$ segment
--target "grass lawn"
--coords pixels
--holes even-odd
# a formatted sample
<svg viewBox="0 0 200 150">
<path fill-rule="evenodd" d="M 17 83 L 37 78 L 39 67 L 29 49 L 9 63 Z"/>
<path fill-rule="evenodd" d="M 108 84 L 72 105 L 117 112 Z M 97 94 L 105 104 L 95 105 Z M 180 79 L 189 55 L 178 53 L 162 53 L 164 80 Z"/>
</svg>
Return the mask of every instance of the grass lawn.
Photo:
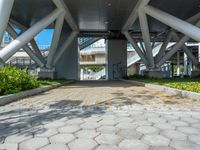
<svg viewBox="0 0 200 150">
<path fill-rule="evenodd" d="M 154 79 L 145 77 L 132 76 L 128 77 L 129 80 L 133 80 L 146 83 L 150 83 L 160 85 L 167 86 L 167 87 L 179 89 L 189 91 L 200 93 L 200 78 L 198 78 L 192 79 L 188 77 L 180 78 L 176 77 L 178 78 L 174 78 L 158 79 Z"/>
</svg>

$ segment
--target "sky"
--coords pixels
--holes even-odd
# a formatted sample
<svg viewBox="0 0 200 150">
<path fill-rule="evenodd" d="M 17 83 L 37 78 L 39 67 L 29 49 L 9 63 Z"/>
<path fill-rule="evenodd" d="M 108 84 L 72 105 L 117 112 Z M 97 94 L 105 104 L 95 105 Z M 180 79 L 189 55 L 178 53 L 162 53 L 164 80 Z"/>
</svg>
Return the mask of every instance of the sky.
<svg viewBox="0 0 200 150">
<path fill-rule="evenodd" d="M 36 40 L 38 45 L 50 45 L 52 38 L 53 34 L 53 30 L 51 29 L 46 29 L 44 30 L 38 34 Z"/>
</svg>

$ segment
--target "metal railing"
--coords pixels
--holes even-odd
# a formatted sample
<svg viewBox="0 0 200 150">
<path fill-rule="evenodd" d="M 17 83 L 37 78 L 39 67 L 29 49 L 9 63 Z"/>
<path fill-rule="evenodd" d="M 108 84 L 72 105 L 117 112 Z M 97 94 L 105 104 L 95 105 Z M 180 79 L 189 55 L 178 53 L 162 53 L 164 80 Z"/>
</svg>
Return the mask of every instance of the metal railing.
<svg viewBox="0 0 200 150">
<path fill-rule="evenodd" d="M 14 66 L 18 68 L 36 68 L 37 66 L 35 62 L 30 58 L 24 57 L 16 57 L 7 62 L 7 64 L 12 65 L 10 66 Z"/>
</svg>

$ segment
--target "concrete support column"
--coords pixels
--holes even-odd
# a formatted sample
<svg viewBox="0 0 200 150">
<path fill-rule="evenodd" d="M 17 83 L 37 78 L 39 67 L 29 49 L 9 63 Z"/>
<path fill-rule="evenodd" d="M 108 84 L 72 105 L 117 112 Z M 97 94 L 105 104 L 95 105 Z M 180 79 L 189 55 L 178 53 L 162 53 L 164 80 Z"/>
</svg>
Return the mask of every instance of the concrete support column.
<svg viewBox="0 0 200 150">
<path fill-rule="evenodd" d="M 186 53 L 184 53 L 184 75 L 187 76 L 188 76 L 188 58 Z"/>
<path fill-rule="evenodd" d="M 193 66 L 192 62 L 190 60 L 189 64 L 190 68 L 189 73 L 190 76 L 192 76 Z"/>
<path fill-rule="evenodd" d="M 14 1 L 15 0 L 0 0 L 0 44 L 1 44 L 4 32 L 5 31 L 7 27 L 8 21 L 9 20 L 13 5 Z"/>
<path fill-rule="evenodd" d="M 200 64 L 200 44 L 199 42 L 198 51 L 198 58 Z"/>
<path fill-rule="evenodd" d="M 65 79 L 76 80 L 80 80 L 80 73 L 79 56 L 78 39 L 77 37 L 73 39 L 73 40 L 67 48 L 63 53 L 59 60 L 55 65 L 56 72 L 57 76 L 57 79 Z"/>
<path fill-rule="evenodd" d="M 125 40 L 107 40 L 107 79 L 110 80 L 114 80 L 122 78 L 124 76 L 127 69 L 127 41 Z"/>
<path fill-rule="evenodd" d="M 180 76 L 180 52 L 178 50 L 177 55 L 177 76 Z"/>
</svg>

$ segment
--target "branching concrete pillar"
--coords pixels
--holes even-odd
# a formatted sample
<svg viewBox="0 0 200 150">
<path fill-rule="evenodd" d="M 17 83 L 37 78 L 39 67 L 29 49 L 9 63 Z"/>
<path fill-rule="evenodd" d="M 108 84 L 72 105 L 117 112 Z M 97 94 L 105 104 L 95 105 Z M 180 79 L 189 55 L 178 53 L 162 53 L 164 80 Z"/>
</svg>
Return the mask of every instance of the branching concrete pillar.
<svg viewBox="0 0 200 150">
<path fill-rule="evenodd" d="M 155 66 L 154 60 L 153 56 L 151 43 L 149 30 L 147 18 L 146 14 L 141 10 L 139 10 L 139 16 L 140 24 L 142 32 L 144 42 L 146 51 L 146 55 L 148 59 L 149 63 L 149 68 L 154 68 Z"/>
<path fill-rule="evenodd" d="M 53 59 L 55 55 L 58 45 L 59 40 L 60 38 L 63 25 L 64 21 L 65 13 L 63 13 L 56 21 L 56 22 L 53 38 L 52 43 L 50 48 L 49 53 L 47 60 L 47 65 L 46 63 L 47 68 L 51 68 L 52 67 Z"/>
<path fill-rule="evenodd" d="M 1 44 L 4 32 L 5 31 L 7 27 L 8 21 L 9 20 L 13 5 L 14 1 L 15 0 L 0 0 L 0 44 Z"/>
<path fill-rule="evenodd" d="M 26 44 L 23 48 L 24 50 L 30 57 L 31 58 L 41 67 L 44 67 L 44 63 L 35 55 L 37 54 L 34 54 L 34 53 Z M 13 28 L 9 25 L 8 24 L 7 31 L 11 36 L 14 40 L 15 39 L 19 36 L 18 35 Z"/>
<path fill-rule="evenodd" d="M 158 20 L 167 25 L 180 32 L 197 41 L 200 42 L 200 31 L 199 27 L 193 25 L 187 22 L 173 16 L 169 14 L 158 9 L 151 6 L 145 6 L 144 9 L 147 14 Z"/>
<path fill-rule="evenodd" d="M 63 11 L 64 10 L 56 9 L 46 17 L 41 20 L 34 25 L 29 29 L 26 31 L 16 39 L 3 49 L 0 52 L 0 57 L 1 61 L 5 62 L 14 54 L 21 48 L 25 45 L 32 39 L 42 30 L 45 28 L 55 20 Z"/>
</svg>

